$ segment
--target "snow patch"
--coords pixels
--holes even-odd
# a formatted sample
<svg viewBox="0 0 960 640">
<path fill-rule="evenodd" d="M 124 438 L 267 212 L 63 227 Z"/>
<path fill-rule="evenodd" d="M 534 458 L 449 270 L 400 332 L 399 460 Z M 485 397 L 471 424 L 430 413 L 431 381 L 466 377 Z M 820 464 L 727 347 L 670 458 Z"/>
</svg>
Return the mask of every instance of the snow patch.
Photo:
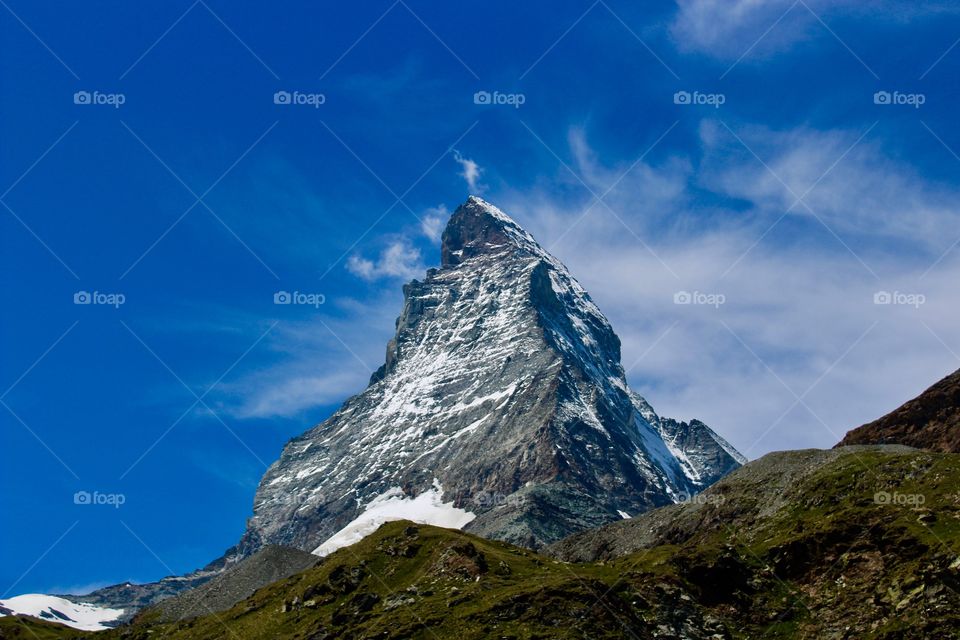
<svg viewBox="0 0 960 640">
<path fill-rule="evenodd" d="M 85 603 L 74 603 L 64 598 L 41 594 L 26 594 L 0 601 L 0 608 L 9 610 L 16 614 L 25 615 L 63 624 L 81 630 L 96 631 L 111 628 L 102 624 L 115 621 L 123 614 L 123 609 L 111 609 Z M 0 618 L 5 615 L 0 612 Z"/>
<path fill-rule="evenodd" d="M 453 506 L 454 502 L 442 503 L 443 488 L 435 479 L 433 488 L 413 498 L 408 498 L 398 486 L 374 498 L 360 515 L 314 550 L 313 554 L 324 557 L 341 548 L 358 542 L 387 522 L 399 520 L 410 520 L 418 523 L 450 528 L 460 529 L 476 517 L 473 513 Z"/>
</svg>

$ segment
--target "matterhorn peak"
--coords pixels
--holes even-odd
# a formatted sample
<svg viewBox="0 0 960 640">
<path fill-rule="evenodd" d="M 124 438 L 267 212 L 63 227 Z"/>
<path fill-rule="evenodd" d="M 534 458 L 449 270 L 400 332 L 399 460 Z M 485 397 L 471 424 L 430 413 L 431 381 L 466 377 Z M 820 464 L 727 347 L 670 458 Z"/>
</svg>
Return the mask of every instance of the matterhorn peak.
<svg viewBox="0 0 960 640">
<path fill-rule="evenodd" d="M 476 534 L 536 548 L 580 530 L 685 499 L 741 464 L 739 455 L 706 425 L 660 419 L 647 402 L 629 389 L 620 360 L 620 342 L 608 321 L 568 270 L 505 212 L 473 195 L 453 213 L 443 234 L 441 267 L 404 286 L 404 302 L 383 364 L 364 391 L 346 401 L 329 419 L 290 442 L 262 479 L 240 553 L 247 554 L 268 543 L 283 544 L 324 554 L 375 529 L 386 519 L 402 519 L 463 528 Z"/>
<path fill-rule="evenodd" d="M 535 247 L 537 242 L 515 221 L 500 209 L 477 196 L 471 195 L 466 202 L 459 206 L 452 215 L 442 236 L 441 263 L 443 267 L 454 266 L 476 255 L 504 250 L 510 250 Z"/>
</svg>

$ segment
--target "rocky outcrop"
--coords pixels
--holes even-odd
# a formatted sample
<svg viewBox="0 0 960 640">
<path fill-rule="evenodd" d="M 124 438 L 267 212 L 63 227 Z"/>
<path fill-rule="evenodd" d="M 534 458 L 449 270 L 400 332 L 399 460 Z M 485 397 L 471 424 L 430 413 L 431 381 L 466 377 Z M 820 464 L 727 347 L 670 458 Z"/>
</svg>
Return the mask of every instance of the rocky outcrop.
<svg viewBox="0 0 960 640">
<path fill-rule="evenodd" d="M 919 396 L 879 419 L 850 431 L 837 446 L 861 444 L 900 444 L 934 451 L 960 453 L 960 369 L 931 386 Z"/>
</svg>

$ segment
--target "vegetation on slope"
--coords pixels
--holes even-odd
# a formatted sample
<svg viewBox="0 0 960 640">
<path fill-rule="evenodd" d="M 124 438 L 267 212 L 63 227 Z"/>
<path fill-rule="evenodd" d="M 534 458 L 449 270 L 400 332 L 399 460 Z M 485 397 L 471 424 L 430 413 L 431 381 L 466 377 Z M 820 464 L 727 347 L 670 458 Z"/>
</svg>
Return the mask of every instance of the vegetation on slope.
<svg viewBox="0 0 960 640">
<path fill-rule="evenodd" d="M 96 634 L 97 639 L 198 638 L 301 638 L 442 638 L 710 638 L 960 638 L 960 456 L 894 449 L 843 449 L 818 458 L 810 452 L 781 453 L 722 482 L 699 503 L 657 510 L 674 515 L 648 514 L 629 522 L 646 522 L 656 529 L 655 543 L 623 555 L 608 554 L 591 563 L 567 562 L 460 532 L 404 522 L 389 523 L 356 545 L 340 550 L 318 566 L 265 587 L 225 612 L 177 622 L 162 622 L 157 611 L 146 610 L 129 626 Z M 796 483 L 783 487 L 763 478 L 778 467 Z M 62 637 L 89 636 L 64 629 Z M 631 528 L 609 527 L 625 537 Z"/>
</svg>

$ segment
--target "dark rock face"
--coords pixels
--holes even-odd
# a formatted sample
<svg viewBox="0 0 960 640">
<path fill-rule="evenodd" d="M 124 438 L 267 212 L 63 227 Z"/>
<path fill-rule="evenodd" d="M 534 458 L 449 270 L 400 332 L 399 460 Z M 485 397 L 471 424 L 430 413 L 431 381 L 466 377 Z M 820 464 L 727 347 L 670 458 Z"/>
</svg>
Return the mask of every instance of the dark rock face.
<svg viewBox="0 0 960 640">
<path fill-rule="evenodd" d="M 704 424 L 661 421 L 647 403 L 628 389 L 620 360 L 620 341 L 589 296 L 563 266 L 510 218 L 481 199 L 472 197 L 455 211 L 442 237 L 442 267 L 404 286 L 405 301 L 384 361 L 366 390 L 350 399 L 328 420 L 291 441 L 261 480 L 248 530 L 236 551 L 245 556 L 265 544 L 281 544 L 311 551 L 359 516 L 371 501 L 392 491 L 409 498 L 434 490 L 444 503 L 476 514 L 466 530 L 536 548 L 573 532 L 673 502 L 697 492 L 744 460 Z"/>
<path fill-rule="evenodd" d="M 960 369 L 935 384 L 919 396 L 879 419 L 850 431 L 837 446 L 860 444 L 901 444 L 917 448 L 948 453 L 960 453 Z"/>
</svg>

